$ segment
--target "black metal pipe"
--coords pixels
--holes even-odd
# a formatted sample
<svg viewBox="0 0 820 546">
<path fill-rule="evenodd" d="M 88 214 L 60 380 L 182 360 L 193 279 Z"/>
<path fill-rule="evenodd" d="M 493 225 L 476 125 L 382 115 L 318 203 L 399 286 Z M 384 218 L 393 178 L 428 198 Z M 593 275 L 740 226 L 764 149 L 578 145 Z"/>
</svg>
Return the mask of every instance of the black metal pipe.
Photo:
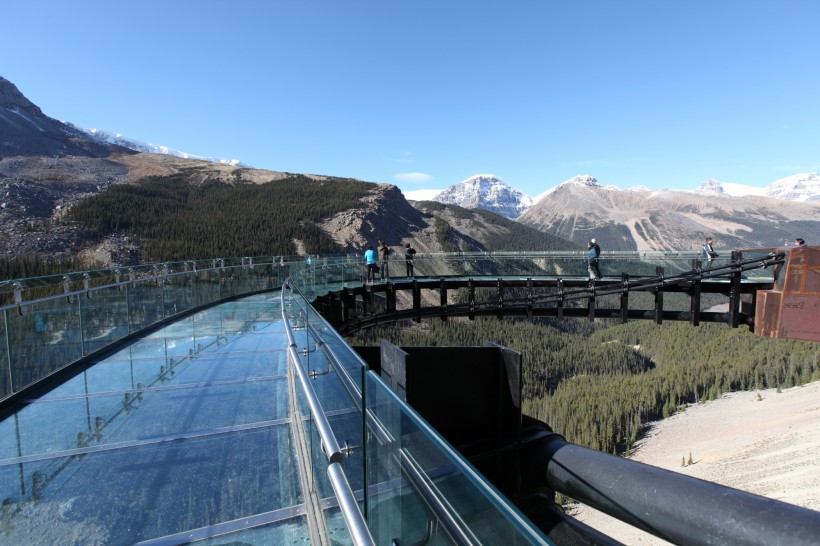
<svg viewBox="0 0 820 546">
<path fill-rule="evenodd" d="M 556 434 L 544 444 L 547 481 L 551 488 L 654 535 L 674 543 L 692 545 L 710 545 L 714 544 L 816 546 L 820 538 L 820 513 L 789 504 L 568 443 Z"/>
</svg>

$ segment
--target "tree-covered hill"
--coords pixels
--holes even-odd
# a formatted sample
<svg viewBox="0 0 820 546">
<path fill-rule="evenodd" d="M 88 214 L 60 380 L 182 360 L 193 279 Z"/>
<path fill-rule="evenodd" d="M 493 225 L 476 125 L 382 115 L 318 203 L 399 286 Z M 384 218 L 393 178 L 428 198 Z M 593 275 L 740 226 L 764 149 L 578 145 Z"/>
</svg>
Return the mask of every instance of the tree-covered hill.
<svg viewBox="0 0 820 546">
<path fill-rule="evenodd" d="M 298 174 L 264 184 L 227 184 L 216 181 L 206 181 L 196 186 L 183 174 L 169 176 L 151 176 L 133 184 L 117 185 L 79 202 L 70 209 L 67 219 L 78 223 L 100 240 L 116 232 L 144 240 L 142 262 L 210 258 L 224 256 L 256 256 L 297 254 L 297 244 L 303 245 L 302 251 L 309 253 L 337 253 L 339 247 L 315 224 L 318 220 L 339 211 L 356 206 L 374 185 L 355 180 L 333 178 L 320 180 Z"/>
</svg>

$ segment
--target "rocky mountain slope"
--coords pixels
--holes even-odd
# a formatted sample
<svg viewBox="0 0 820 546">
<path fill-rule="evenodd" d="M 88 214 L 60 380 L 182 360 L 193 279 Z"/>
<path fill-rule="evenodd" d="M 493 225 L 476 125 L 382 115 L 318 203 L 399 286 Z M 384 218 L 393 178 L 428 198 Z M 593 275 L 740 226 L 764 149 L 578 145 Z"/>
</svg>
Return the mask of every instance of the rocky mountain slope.
<svg viewBox="0 0 820 546">
<path fill-rule="evenodd" d="M 518 219 L 522 223 L 580 243 L 595 237 L 605 249 L 698 249 L 705 235 L 714 236 L 716 246 L 724 248 L 748 248 L 780 246 L 802 236 L 809 242 L 820 241 L 820 207 L 814 204 L 757 196 L 738 197 L 725 194 L 715 184 L 708 184 L 696 192 L 638 189 L 623 190 L 610 186 L 602 186 L 592 177 L 580 177 L 565 182 L 549 192 Z"/>
<path fill-rule="evenodd" d="M 83 229 L 67 212 L 76 204 L 107 192 L 120 185 L 141 185 L 150 179 L 153 185 L 137 191 L 142 204 L 147 193 L 156 194 L 157 183 L 172 187 L 181 181 L 204 189 L 196 195 L 205 195 L 215 182 L 237 188 L 237 197 L 248 184 L 265 185 L 292 180 L 293 174 L 248 168 L 234 162 L 197 160 L 170 154 L 137 152 L 129 142 L 106 135 L 91 135 L 47 116 L 5 79 L 0 78 L 0 218 L 0 257 L 37 256 L 52 258 L 82 255 L 91 263 L 102 265 L 140 262 L 148 241 L 128 230 L 109 230 L 100 241 L 99 226 Z M 572 244 L 489 214 L 478 214 L 454 207 L 413 208 L 394 185 L 364 184 L 368 189 L 358 205 L 321 219 L 316 225 L 336 243 L 338 252 L 359 252 L 367 245 L 383 239 L 396 248 L 409 241 L 419 252 L 439 252 L 450 246 L 464 250 L 488 250 L 487 239 L 513 247 L 517 241 L 533 241 L 535 245 L 566 248 Z M 310 180 L 338 184 L 348 183 L 335 177 L 307 175 Z M 310 253 L 305 241 L 293 240 L 290 244 L 299 252 Z M 289 207 L 285 199 L 280 203 L 266 203 L 273 211 L 278 206 Z M 121 196 L 111 202 L 122 203 Z M 449 226 L 443 236 L 442 225 Z"/>
<path fill-rule="evenodd" d="M 421 252 L 448 250 L 491 250 L 500 244 L 510 248 L 567 248 L 596 236 L 606 249 L 666 249 L 697 248 L 705 233 L 714 236 L 718 247 L 744 248 L 779 245 L 800 235 L 812 243 L 820 240 L 820 208 L 816 204 L 820 179 L 814 174 L 780 180 L 765 191 L 771 196 L 732 197 L 718 181 L 707 181 L 696 192 L 654 191 L 643 189 L 621 190 L 612 186 L 602 186 L 591 176 L 576 177 L 539 196 L 539 202 L 532 207 L 532 199 L 490 175 L 477 175 L 442 192 L 440 199 L 454 203 L 454 207 L 422 202 L 413 207 L 394 185 L 373 184 L 358 205 L 328 216 L 315 224 L 335 242 L 340 252 L 355 252 L 382 239 L 395 247 L 409 241 Z M 66 221 L 66 210 L 76 203 L 120 184 L 136 184 L 150 177 L 183 179 L 194 186 L 219 182 L 238 188 L 248 184 L 273 184 L 293 176 L 288 173 L 246 168 L 229 162 L 213 162 L 162 154 L 138 152 L 90 135 L 45 115 L 7 80 L 0 78 L 0 257 L 36 255 L 48 257 L 85 255 L 98 264 L 139 261 L 145 241 L 125 232 L 108 232 L 103 240 L 95 239 L 77 225 Z M 467 212 L 463 207 L 491 210 L 509 219 L 526 210 L 515 224 L 492 214 Z M 311 180 L 341 181 L 332 177 L 308 175 Z M 293 241 L 297 250 L 310 252 L 301 241 Z M 546 233 L 547 240 L 531 227 Z"/>
<path fill-rule="evenodd" d="M 84 132 L 48 117 L 19 91 L 16 86 L 4 78 L 0 76 L 0 157 L 19 156 L 36 156 L 59 157 L 71 156 L 92 157 L 105 157 L 120 148 L 97 142 L 88 137 Z"/>
</svg>

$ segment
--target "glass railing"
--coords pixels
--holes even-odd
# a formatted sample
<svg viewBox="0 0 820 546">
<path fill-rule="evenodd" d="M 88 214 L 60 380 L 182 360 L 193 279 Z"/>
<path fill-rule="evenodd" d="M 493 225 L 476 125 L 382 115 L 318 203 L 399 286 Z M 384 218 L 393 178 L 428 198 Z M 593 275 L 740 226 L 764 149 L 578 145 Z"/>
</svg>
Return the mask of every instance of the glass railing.
<svg viewBox="0 0 820 546">
<path fill-rule="evenodd" d="M 288 276 L 310 301 L 314 296 L 344 287 L 360 285 L 366 277 L 362 256 L 357 255 L 340 256 L 225 258 L 167 263 L 79 272 L 36 278 L 0 282 L 0 401 L 57 372 L 67 365 L 138 332 L 198 308 L 239 296 L 279 288 Z M 536 252 L 418 253 L 414 259 L 416 277 L 463 276 L 557 277 L 583 279 L 587 277 L 585 252 Z M 601 259 L 601 269 L 605 279 L 617 280 L 625 273 L 632 278 L 655 276 L 660 270 L 668 277 L 708 265 L 699 263 L 700 252 L 643 251 L 639 252 L 604 252 Z M 404 260 L 398 256 L 389 261 L 389 279 L 404 280 Z M 742 277 L 757 280 L 772 279 L 773 267 L 745 271 Z M 725 253 L 709 267 L 730 267 L 730 253 Z M 766 254 L 771 250 L 762 249 L 743 254 L 743 259 Z M 719 269 L 706 277 L 718 277 L 727 273 Z"/>
<path fill-rule="evenodd" d="M 314 379 L 305 388 L 307 403 L 303 410 L 306 417 L 303 422 L 311 437 L 321 441 L 311 444 L 311 460 L 315 465 L 310 484 L 328 494 L 327 486 L 320 487 L 336 462 L 353 490 L 360 492 L 358 506 L 338 502 L 350 529 L 366 519 L 367 539 L 353 538 L 354 544 L 365 544 L 372 540 L 379 544 L 549 544 L 548 539 L 525 518 L 409 406 L 384 384 L 309 304 L 297 289 L 289 300 L 283 295 L 286 322 L 293 325 L 291 354 L 300 375 Z M 339 500 L 339 486 L 333 485 L 334 497 Z M 335 504 L 327 498 L 324 503 Z"/>
<path fill-rule="evenodd" d="M 0 347 L 0 399 L 6 398 L 34 383 L 59 371 L 69 364 L 136 333 L 175 317 L 181 317 L 190 311 L 238 296 L 278 288 L 300 263 L 278 258 L 256 259 L 242 258 L 151 265 L 126 269 L 93 271 L 4 282 L 0 284 L 0 295 L 14 300 L 1 307 L 0 331 L 3 343 Z"/>
<path fill-rule="evenodd" d="M 38 504 L 46 484 L 63 484 L 82 467 L 91 484 L 98 473 L 131 488 L 129 449 L 152 458 L 151 451 L 179 441 L 180 454 L 225 452 L 239 463 L 253 453 L 262 458 L 271 441 L 299 455 L 279 460 L 291 481 L 274 485 L 280 493 L 258 497 L 268 504 L 221 512 L 214 528 L 207 497 L 191 493 L 186 513 L 165 519 L 161 510 L 150 513 L 158 535 L 208 540 L 215 530 L 242 537 L 250 514 L 262 514 L 253 523 L 263 535 L 286 536 L 292 516 L 295 536 L 303 537 L 307 524 L 292 506 L 301 501 L 322 515 L 333 543 L 366 543 L 367 533 L 378 543 L 543 543 L 547 540 L 373 373 L 310 303 L 316 295 L 362 285 L 366 273 L 360 255 L 299 258 L 239 258 L 157 264 L 0 282 L 0 399 L 19 398 L 46 379 L 69 379 L 3 421 L 4 479 L 18 489 L 12 500 L 18 508 Z M 415 276 L 506 276 L 586 279 L 586 264 L 583 252 L 416 254 Z M 703 269 L 698 253 L 643 252 L 639 253 L 604 253 L 601 264 L 605 277 L 652 277 L 661 269 L 667 277 Z M 225 353 L 225 348 L 282 319 L 292 325 L 287 353 L 302 366 L 301 386 L 287 385 L 283 351 L 258 359 L 259 348 L 222 354 L 207 367 L 210 353 Z M 178 393 L 187 388 L 202 389 L 210 400 L 248 400 L 249 385 L 266 405 L 236 406 L 231 412 L 192 406 L 181 420 Z M 280 289 L 289 276 L 293 283 L 278 317 L 272 317 L 269 300 L 257 308 L 251 300 L 231 308 L 233 299 Z M 719 278 L 735 267 L 728 254 L 702 271 L 705 278 Z M 772 266 L 743 271 L 746 279 L 772 279 Z M 285 415 L 298 415 L 298 439 L 289 434 L 281 422 Z M 389 274 L 403 280 L 404 259 L 391 259 Z M 227 440 L 215 447 L 204 439 L 235 434 L 247 447 Z M 295 485 L 297 459 L 309 462 L 302 471 L 302 486 Z M 104 506 L 106 500 L 89 489 L 77 492 Z M 205 491 L 208 473 L 203 465 L 196 487 Z M 256 380 L 246 378 L 248 366 L 260 366 Z M 181 476 L 167 483 L 181 488 L 189 486 Z M 155 410 L 136 412 L 149 397 Z M 742 258 L 771 255 L 763 248 Z M 151 494 L 151 483 L 140 484 L 141 492 Z M 228 482 L 222 495 L 235 495 Z M 272 468 L 267 480 L 279 475 Z M 219 312 L 209 312 L 220 301 Z M 127 527 L 127 517 L 116 520 Z"/>
</svg>

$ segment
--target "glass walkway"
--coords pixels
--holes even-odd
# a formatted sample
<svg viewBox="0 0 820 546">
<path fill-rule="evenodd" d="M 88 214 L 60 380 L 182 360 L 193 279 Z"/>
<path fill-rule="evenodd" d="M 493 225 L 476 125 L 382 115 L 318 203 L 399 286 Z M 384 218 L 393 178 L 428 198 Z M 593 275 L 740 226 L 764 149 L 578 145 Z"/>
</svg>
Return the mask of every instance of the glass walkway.
<svg viewBox="0 0 820 546">
<path fill-rule="evenodd" d="M 97 358 L 91 358 L 57 387 L 25 393 L 0 423 L 0 544 L 280 544 L 408 544 L 549 543 L 546 539 L 377 377 L 325 321 L 313 311 L 298 290 L 271 290 L 201 309 Z M 18 355 L 25 353 L 13 326 L 15 320 L 38 325 L 37 307 L 16 314 L 6 309 L 7 344 Z M 61 345 L 74 331 L 33 327 L 38 344 Z M 81 315 L 87 300 L 60 298 L 62 311 Z"/>
<path fill-rule="evenodd" d="M 282 258 L 213 260 L 69 274 L 55 278 L 0 282 L 0 516 L 0 545 L 217 544 L 381 544 L 393 546 L 455 544 L 550 544 L 549 540 L 388 386 L 309 304 L 315 294 L 363 284 L 360 256 L 285 262 Z M 582 263 L 576 255 L 457 256 L 419 260 L 416 272 L 477 269 L 555 272 Z M 650 256 L 664 264 L 689 261 L 692 256 Z M 651 269 L 656 265 L 644 256 L 632 258 L 638 266 Z"/>
</svg>

